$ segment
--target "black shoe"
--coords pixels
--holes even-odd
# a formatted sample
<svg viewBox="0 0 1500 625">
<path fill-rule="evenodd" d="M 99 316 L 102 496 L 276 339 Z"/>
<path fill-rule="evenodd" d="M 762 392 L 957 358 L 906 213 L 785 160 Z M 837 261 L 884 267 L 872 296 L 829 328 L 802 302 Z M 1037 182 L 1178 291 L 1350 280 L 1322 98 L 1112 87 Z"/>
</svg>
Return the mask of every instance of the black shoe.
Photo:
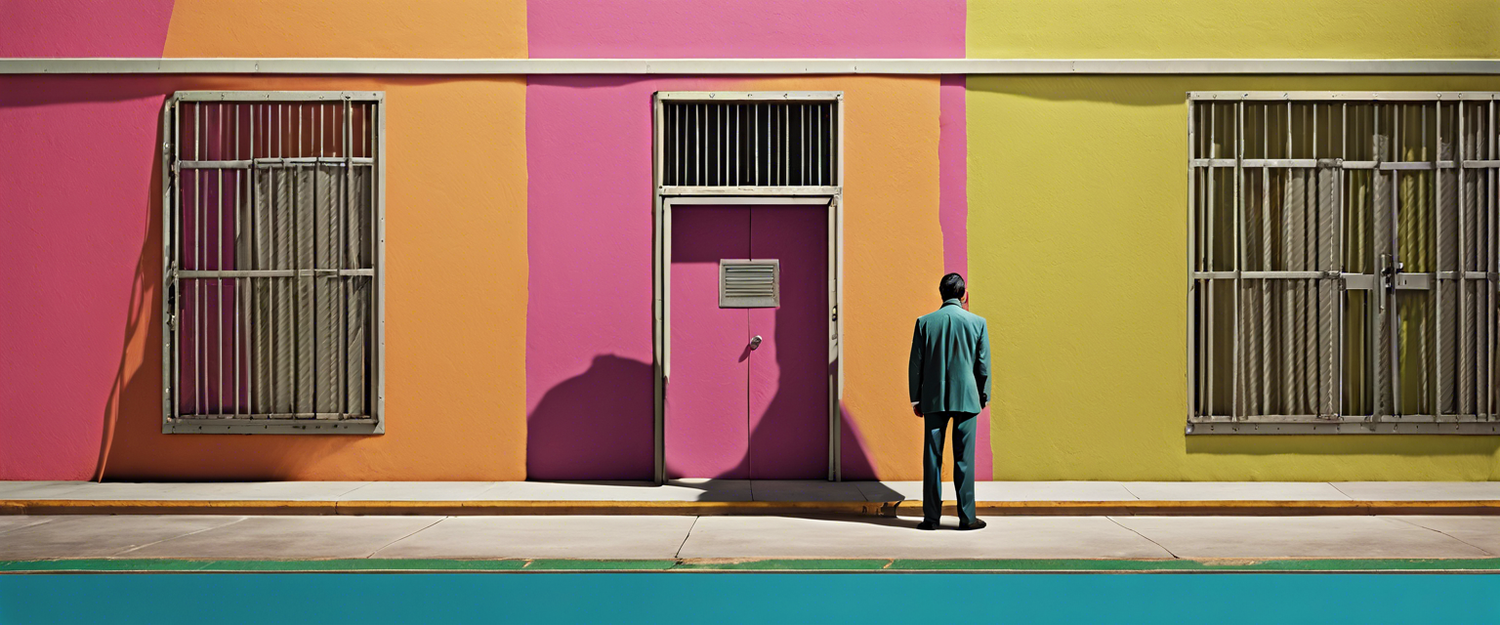
<svg viewBox="0 0 1500 625">
<path fill-rule="evenodd" d="M 981 529 L 987 526 L 987 524 L 984 520 L 976 518 L 972 524 L 960 524 L 958 530 L 976 530 Z"/>
<path fill-rule="evenodd" d="M 923 520 L 917 527 L 917 529 L 922 530 L 935 530 L 939 527 L 937 522 Z"/>
</svg>

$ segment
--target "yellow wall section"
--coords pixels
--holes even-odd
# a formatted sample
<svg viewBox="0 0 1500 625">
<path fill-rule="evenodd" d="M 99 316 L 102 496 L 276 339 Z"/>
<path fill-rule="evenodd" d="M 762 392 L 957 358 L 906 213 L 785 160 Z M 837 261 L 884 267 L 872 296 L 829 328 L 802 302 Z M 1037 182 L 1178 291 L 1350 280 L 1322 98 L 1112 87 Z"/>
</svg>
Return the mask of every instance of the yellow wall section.
<svg viewBox="0 0 1500 625">
<path fill-rule="evenodd" d="M 966 44 L 969 58 L 1194 58 L 1217 57 L 1246 58 L 1494 58 L 1500 55 L 1500 4 L 1493 0 L 1225 0 L 969 0 Z"/>
<path fill-rule="evenodd" d="M 922 422 L 911 414 L 907 394 L 907 364 L 914 319 L 939 307 L 936 285 L 943 274 L 943 243 L 938 217 L 939 80 L 934 78 L 854 77 L 751 80 L 743 88 L 751 90 L 844 90 L 846 109 L 844 311 L 845 410 L 859 430 L 868 458 L 880 479 L 921 479 Z M 846 467 L 852 454 L 850 441 L 845 441 Z"/>
<path fill-rule="evenodd" d="M 381 90 L 386 92 L 386 434 L 378 436 L 265 436 L 161 435 L 158 402 L 130 410 L 141 422 L 121 424 L 108 464 L 110 474 L 149 479 L 191 476 L 203 479 L 399 480 L 525 480 L 525 335 L 527 304 L 527 178 L 525 144 L 525 82 L 519 77 L 464 79 L 430 78 L 188 78 L 172 79 L 166 90 Z M 159 366 L 159 361 L 146 356 L 141 367 Z"/>
<path fill-rule="evenodd" d="M 391 0 L 175 0 L 163 57 L 262 57 L 479 58 L 527 57 L 526 0 L 425 0 L 418 2 Z"/>
<path fill-rule="evenodd" d="M 1500 90 L 1496 78 L 1414 77 L 1059 77 L 973 77 L 968 81 L 970 266 L 974 311 L 989 318 L 997 374 L 992 429 L 996 479 L 1227 480 L 1500 480 L 1500 437 L 1368 435 L 1324 436 L 1185 436 L 1186 398 L 1187 91 L 1209 90 Z"/>
</svg>

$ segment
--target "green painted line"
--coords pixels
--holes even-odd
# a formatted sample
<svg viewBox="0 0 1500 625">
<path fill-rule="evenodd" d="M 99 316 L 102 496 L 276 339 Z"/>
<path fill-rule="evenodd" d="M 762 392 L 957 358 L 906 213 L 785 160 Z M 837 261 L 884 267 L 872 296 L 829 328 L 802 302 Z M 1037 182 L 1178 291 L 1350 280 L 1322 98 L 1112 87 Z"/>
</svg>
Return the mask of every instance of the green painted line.
<svg viewBox="0 0 1500 625">
<path fill-rule="evenodd" d="M 861 572 L 900 571 L 992 571 L 1047 572 L 1093 571 L 1109 572 L 1196 571 L 1286 572 L 1437 571 L 1500 571 L 1500 558 L 1473 559 L 1305 559 L 1231 560 L 985 559 L 963 560 L 903 559 L 768 559 L 723 561 L 544 559 L 465 560 L 455 559 L 218 560 L 150 559 L 65 559 L 0 561 L 0 573 L 93 572 L 320 572 L 397 571 L 406 572 L 562 571 L 585 572 L 634 571 L 710 572 L 715 571 L 842 571 Z"/>
<path fill-rule="evenodd" d="M 679 563 L 675 560 L 582 560 L 560 559 L 540 559 L 531 561 L 525 570 L 530 571 L 558 570 L 567 571 L 602 571 L 625 570 L 664 570 L 671 569 Z"/>
<path fill-rule="evenodd" d="M 720 570 L 779 571 L 783 570 L 814 571 L 849 570 L 866 570 L 870 571 L 885 569 L 893 562 L 888 559 L 766 559 L 728 562 L 706 562 L 684 561 L 672 570 L 690 571 L 695 570 Z"/>
<path fill-rule="evenodd" d="M 1105 560 L 1083 559 L 1053 560 L 1046 559 L 1008 560 L 895 560 L 888 570 L 925 571 L 948 570 L 1066 571 L 1320 571 L 1444 570 L 1500 570 L 1500 558 L 1482 559 L 1278 559 L 1256 560 L 1247 559 L 1173 560 Z"/>
<path fill-rule="evenodd" d="M 293 571 L 305 572 L 374 571 L 389 570 L 409 571 L 413 570 L 434 571 L 507 571 L 522 570 L 529 562 L 523 559 L 497 560 L 399 559 L 334 559 L 300 561 L 292 560 L 258 561 L 223 560 L 210 562 L 203 571 L 268 572 Z"/>
<path fill-rule="evenodd" d="M 93 571 L 162 571 L 166 572 L 177 571 L 189 572 L 200 570 L 212 562 L 187 560 L 152 560 L 65 559 L 61 560 L 13 561 L 0 561 L 0 572 L 19 572 L 72 571 L 76 570 Z"/>
<path fill-rule="evenodd" d="M 32 561 L 0 561 L 0 572 L 88 571 L 93 572 L 123 572 L 140 571 L 163 572 L 181 571 L 220 572 L 323 572 L 383 570 L 419 571 L 497 571 L 522 570 L 528 564 L 528 560 L 456 560 L 434 559 L 344 559 L 322 560 L 189 560 L 167 559 L 59 559 Z"/>
</svg>

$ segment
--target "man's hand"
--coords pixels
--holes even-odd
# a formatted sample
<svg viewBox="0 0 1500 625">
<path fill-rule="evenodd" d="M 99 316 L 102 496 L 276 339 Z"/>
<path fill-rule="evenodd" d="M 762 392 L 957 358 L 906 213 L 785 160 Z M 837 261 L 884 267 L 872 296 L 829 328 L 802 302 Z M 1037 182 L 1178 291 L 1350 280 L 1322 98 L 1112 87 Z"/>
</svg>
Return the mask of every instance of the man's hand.
<svg viewBox="0 0 1500 625">
<path fill-rule="evenodd" d="M 919 418 L 924 416 L 920 409 L 918 405 L 914 404 L 912 407 L 912 410 L 915 416 L 919 417 Z"/>
</svg>

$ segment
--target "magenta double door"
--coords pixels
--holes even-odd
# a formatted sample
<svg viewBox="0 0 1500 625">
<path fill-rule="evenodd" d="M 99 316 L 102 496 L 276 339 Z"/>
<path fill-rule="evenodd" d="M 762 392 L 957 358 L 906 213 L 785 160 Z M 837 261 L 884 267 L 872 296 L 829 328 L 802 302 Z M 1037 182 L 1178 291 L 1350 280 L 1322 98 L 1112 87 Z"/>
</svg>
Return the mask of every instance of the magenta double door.
<svg viewBox="0 0 1500 625">
<path fill-rule="evenodd" d="M 829 320 L 828 222 L 826 206 L 790 205 L 717 205 L 673 207 L 670 278 L 670 371 L 665 392 L 664 450 L 668 478 L 824 479 L 828 476 Z M 780 300 L 775 308 L 720 308 L 719 263 L 725 260 L 779 260 Z"/>
</svg>

